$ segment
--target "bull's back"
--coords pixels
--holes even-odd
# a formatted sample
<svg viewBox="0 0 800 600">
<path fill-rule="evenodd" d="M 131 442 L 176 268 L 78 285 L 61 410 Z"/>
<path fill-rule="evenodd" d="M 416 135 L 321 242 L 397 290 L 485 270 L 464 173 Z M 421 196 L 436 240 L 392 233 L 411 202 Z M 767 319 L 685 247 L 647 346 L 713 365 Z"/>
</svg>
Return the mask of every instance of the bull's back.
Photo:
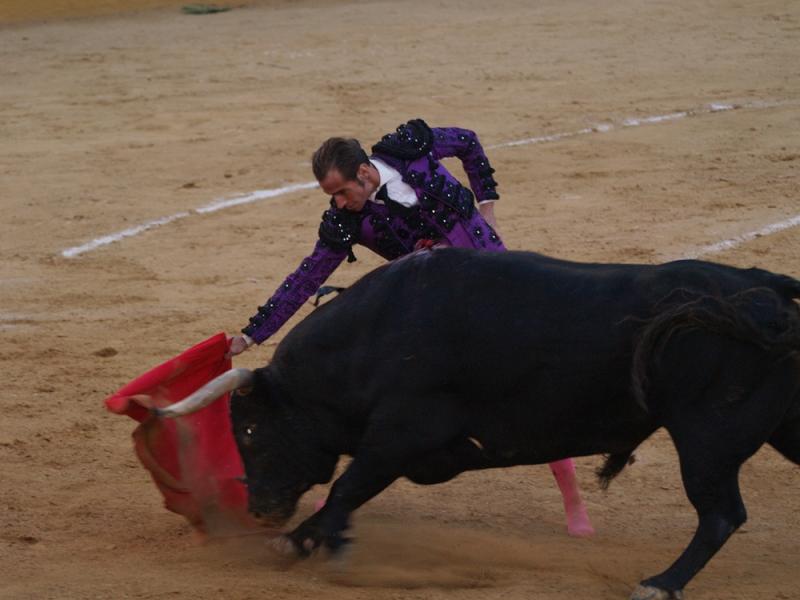
<svg viewBox="0 0 800 600">
<path fill-rule="evenodd" d="M 636 332 L 660 304 L 678 290 L 725 296 L 750 287 L 769 285 L 779 277 L 765 271 L 740 269 L 701 261 L 682 261 L 660 265 L 596 264 L 568 262 L 528 252 L 485 253 L 454 248 L 412 254 L 369 273 L 328 304 L 314 312 L 288 334 L 276 352 L 274 362 L 312 393 L 321 393 L 312 382 L 331 389 L 345 389 L 364 403 L 373 395 L 426 393 L 432 389 L 456 392 L 473 401 L 487 403 L 521 400 L 535 392 L 539 397 L 591 402 L 598 397 L 614 398 L 619 403 L 630 403 L 630 366 Z"/>
</svg>

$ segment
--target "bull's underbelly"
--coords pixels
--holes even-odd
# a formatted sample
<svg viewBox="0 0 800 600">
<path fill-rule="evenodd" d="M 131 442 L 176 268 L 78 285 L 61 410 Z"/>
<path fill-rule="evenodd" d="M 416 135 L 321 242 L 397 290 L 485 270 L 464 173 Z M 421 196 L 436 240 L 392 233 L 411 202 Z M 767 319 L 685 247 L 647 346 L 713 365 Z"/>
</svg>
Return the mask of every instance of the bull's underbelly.
<svg viewBox="0 0 800 600">
<path fill-rule="evenodd" d="M 466 471 L 550 463 L 565 458 L 603 454 L 623 454 L 630 453 L 655 430 L 655 425 L 648 422 L 631 423 L 624 431 L 618 428 L 596 429 L 590 431 L 566 430 L 549 432 L 545 435 L 533 430 L 530 436 L 519 438 L 509 436 L 498 438 L 478 427 L 473 434 L 461 437 L 445 447 L 429 453 L 409 465 L 404 475 L 418 484 L 434 484 L 447 481 Z"/>
<path fill-rule="evenodd" d="M 467 436 L 479 444 L 486 465 L 479 465 L 474 468 L 485 468 L 548 463 L 565 458 L 603 454 L 615 454 L 631 451 L 654 432 L 656 427 L 638 426 L 626 432 L 596 431 L 579 432 L 573 431 L 551 431 L 545 436 L 537 437 L 534 432 L 530 438 L 520 439 L 507 438 L 498 440 L 480 434 Z"/>
</svg>

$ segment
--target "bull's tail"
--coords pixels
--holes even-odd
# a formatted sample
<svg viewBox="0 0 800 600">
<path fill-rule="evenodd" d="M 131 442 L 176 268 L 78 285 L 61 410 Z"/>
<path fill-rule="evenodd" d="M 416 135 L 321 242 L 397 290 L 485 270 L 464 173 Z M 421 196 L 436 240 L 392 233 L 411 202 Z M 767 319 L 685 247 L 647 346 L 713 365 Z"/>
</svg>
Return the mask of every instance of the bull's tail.
<svg viewBox="0 0 800 600">
<path fill-rule="evenodd" d="M 780 280 L 780 285 L 748 289 L 724 298 L 680 290 L 660 303 L 661 310 L 642 327 L 634 351 L 632 373 L 632 387 L 637 402 L 647 411 L 646 395 L 648 384 L 648 372 L 658 364 L 660 355 L 672 337 L 677 333 L 695 330 L 705 331 L 755 345 L 769 352 L 779 354 L 800 351 L 800 311 L 792 299 L 800 297 L 800 281 L 784 276 L 773 276 Z"/>
<path fill-rule="evenodd" d="M 630 451 L 606 455 L 603 466 L 594 471 L 598 478 L 601 489 L 607 490 L 612 480 L 628 465 L 635 463 L 635 456 L 632 450 Z"/>
</svg>

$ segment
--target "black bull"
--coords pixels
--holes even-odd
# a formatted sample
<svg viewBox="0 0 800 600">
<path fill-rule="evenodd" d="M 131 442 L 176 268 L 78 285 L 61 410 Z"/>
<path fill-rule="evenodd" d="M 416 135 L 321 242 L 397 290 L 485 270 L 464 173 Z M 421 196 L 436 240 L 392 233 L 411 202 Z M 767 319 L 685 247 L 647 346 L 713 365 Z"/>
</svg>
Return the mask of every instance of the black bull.
<svg viewBox="0 0 800 600">
<path fill-rule="evenodd" d="M 747 518 L 737 482 L 740 466 L 766 442 L 800 465 L 800 312 L 794 299 L 800 297 L 800 281 L 758 269 L 745 270 L 702 261 L 679 261 L 662 265 L 578 264 L 522 252 L 492 253 L 444 249 L 414 254 L 373 271 L 297 325 L 277 347 L 271 364 L 252 373 L 231 400 L 231 419 L 245 469 L 251 511 L 273 525 L 291 517 L 300 496 L 314 484 L 329 482 L 340 454 L 354 458 L 333 485 L 325 506 L 287 535 L 295 552 L 306 554 L 321 544 L 333 550 L 342 547 L 350 513 L 402 476 L 423 485 L 444 482 L 467 470 L 544 463 L 567 457 L 607 454 L 600 476 L 606 483 L 624 467 L 635 448 L 659 428 L 666 427 L 677 449 L 685 490 L 700 519 L 690 545 L 667 571 L 642 581 L 633 598 L 680 598 L 681 590 Z"/>
</svg>

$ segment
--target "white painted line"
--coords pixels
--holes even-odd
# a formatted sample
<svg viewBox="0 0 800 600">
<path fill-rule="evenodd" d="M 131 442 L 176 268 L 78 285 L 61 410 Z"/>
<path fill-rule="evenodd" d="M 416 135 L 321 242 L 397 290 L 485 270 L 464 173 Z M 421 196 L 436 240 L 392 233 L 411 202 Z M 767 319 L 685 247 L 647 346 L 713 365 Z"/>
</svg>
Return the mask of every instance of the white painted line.
<svg viewBox="0 0 800 600">
<path fill-rule="evenodd" d="M 632 118 L 626 119 L 621 123 L 626 127 L 631 127 L 640 126 L 644 124 L 659 123 L 667 121 L 671 121 L 684 118 L 690 116 L 689 112 L 681 111 L 683 112 L 678 112 L 669 114 L 647 117 L 640 119 Z"/>
<path fill-rule="evenodd" d="M 309 189 L 319 186 L 317 181 L 288 185 L 283 187 L 269 190 L 264 190 L 256 191 L 246 195 L 226 200 L 219 200 L 199 208 L 195 212 L 202 214 L 215 212 L 226 208 L 250 203 L 282 195 L 296 191 Z"/>
<path fill-rule="evenodd" d="M 506 147 L 511 147 L 524 145 L 544 143 L 558 141 L 563 139 L 593 132 L 594 128 L 588 128 L 572 132 L 567 132 L 529 138 L 487 146 L 486 149 L 494 149 Z"/>
<path fill-rule="evenodd" d="M 735 248 L 745 243 L 753 240 L 757 238 L 766 236 L 800 225 L 800 214 L 788 219 L 768 225 L 760 229 L 742 234 L 716 243 L 704 246 L 691 253 L 684 255 L 683 258 L 689 259 L 696 258 L 723 251 Z"/>
<path fill-rule="evenodd" d="M 710 103 L 709 108 L 710 112 L 717 112 L 730 110 L 734 110 L 736 107 L 735 105 L 719 103 Z"/>
<path fill-rule="evenodd" d="M 61 253 L 63 257 L 71 258 L 95 249 L 121 240 L 125 238 L 135 236 L 143 232 L 189 216 L 190 212 L 182 212 L 170 216 L 157 219 L 122 231 L 97 238 L 83 245 L 66 249 Z"/>
<path fill-rule="evenodd" d="M 97 238 L 85 244 L 64 250 L 61 254 L 68 259 L 143 232 L 195 214 L 206 214 L 233 207 L 316 187 L 319 183 L 313 182 L 293 184 L 269 190 L 262 190 L 225 200 L 218 200 L 201 207 L 151 221 L 122 231 Z M 798 104 L 798 101 L 778 101 L 772 102 L 757 101 L 740 105 L 713 102 L 700 109 L 684 111 L 646 117 L 624 119 L 616 126 L 612 123 L 602 123 L 575 131 L 528 138 L 487 146 L 486 149 L 493 149 L 551 142 L 586 134 L 610 132 L 618 127 L 634 127 L 672 121 L 692 116 L 746 108 L 761 109 L 787 105 Z"/>
<path fill-rule="evenodd" d="M 742 108 L 768 108 L 766 104 L 753 104 L 738 105 L 713 102 L 700 109 L 670 113 L 639 118 L 626 118 L 616 124 L 605 122 L 572 132 L 567 132 L 528 138 L 487 146 L 486 149 L 493 149 L 550 142 L 580 135 L 595 133 L 606 133 L 621 127 L 627 128 L 672 121 L 703 114 L 714 113 Z M 773 103 L 769 107 L 778 105 Z"/>
<path fill-rule="evenodd" d="M 189 216 L 193 214 L 200 214 L 211 213 L 231 207 L 254 202 L 278 196 L 300 190 L 309 189 L 318 185 L 317 181 L 299 184 L 294 184 L 274 189 L 257 191 L 244 195 L 225 200 L 216 201 L 196 209 L 157 219 L 122 231 L 97 238 L 85 244 L 64 250 L 61 254 L 67 258 L 72 258 L 84 253 L 121 240 L 125 238 L 134 236 L 149 230 Z"/>
</svg>

